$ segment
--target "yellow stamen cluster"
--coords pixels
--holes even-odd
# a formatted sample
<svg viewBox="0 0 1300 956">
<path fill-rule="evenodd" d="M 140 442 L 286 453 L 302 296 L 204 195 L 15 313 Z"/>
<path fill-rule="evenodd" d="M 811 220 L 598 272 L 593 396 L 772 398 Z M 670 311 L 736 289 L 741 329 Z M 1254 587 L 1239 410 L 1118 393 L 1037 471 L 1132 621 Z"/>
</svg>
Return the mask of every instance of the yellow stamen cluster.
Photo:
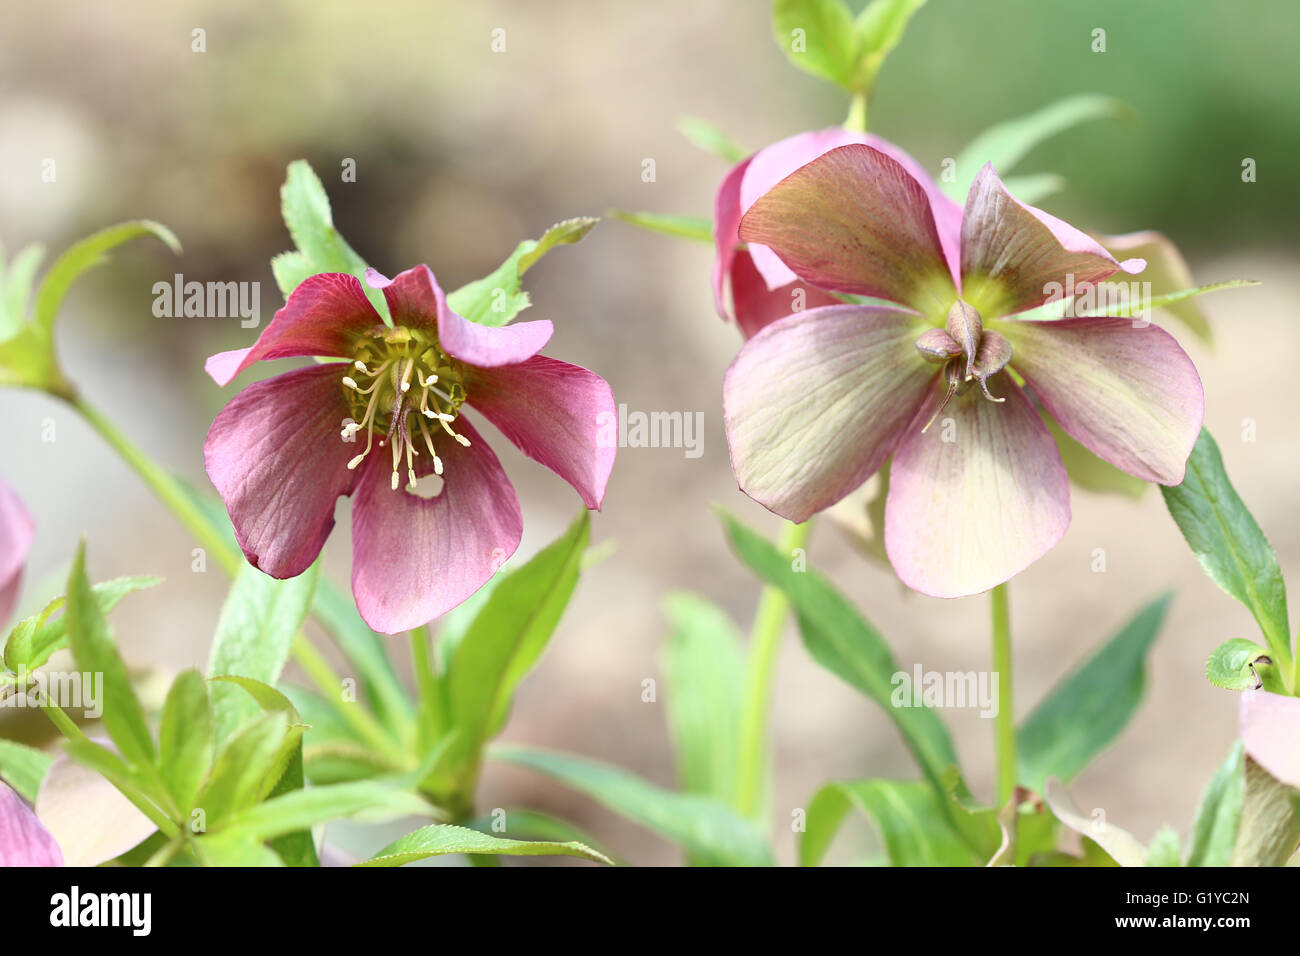
<svg viewBox="0 0 1300 956">
<path fill-rule="evenodd" d="M 351 442 L 363 429 L 366 434 L 365 449 L 348 463 L 348 469 L 356 469 L 371 452 L 377 431 L 382 435 L 378 446 L 389 445 L 392 456 L 392 487 L 395 492 L 401 483 L 400 472 L 405 465 L 408 491 L 416 488 L 415 458 L 419 456 L 417 437 L 432 458 L 433 472 L 440 477 L 443 473 L 443 461 L 435 449 L 434 437 L 438 429 L 463 446 L 470 446 L 470 440 L 452 427 L 466 398 L 461 365 L 442 351 L 435 337 L 423 331 L 403 328 L 383 329 L 365 337 L 358 345 L 351 368 L 341 380 L 353 419 L 342 428 L 341 438 Z M 413 415 L 419 430 L 409 423 Z"/>
</svg>

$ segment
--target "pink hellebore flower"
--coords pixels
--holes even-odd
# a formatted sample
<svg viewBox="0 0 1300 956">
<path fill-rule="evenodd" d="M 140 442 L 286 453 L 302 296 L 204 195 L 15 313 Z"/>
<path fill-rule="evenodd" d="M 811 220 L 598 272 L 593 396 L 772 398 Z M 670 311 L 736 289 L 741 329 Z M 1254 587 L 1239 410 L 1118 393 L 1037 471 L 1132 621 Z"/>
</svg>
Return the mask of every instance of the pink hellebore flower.
<svg viewBox="0 0 1300 956">
<path fill-rule="evenodd" d="M 11 788 L 0 781 L 0 867 L 60 867 L 64 862 L 60 847 L 35 814 Z"/>
<path fill-rule="evenodd" d="M 741 249 L 738 228 L 742 217 L 764 193 L 797 169 L 836 147 L 856 143 L 873 147 L 901 164 L 925 188 L 936 218 L 945 223 L 940 235 L 950 237 L 944 253 L 955 260 L 957 248 L 955 237 L 960 227 L 961 207 L 943 194 L 921 165 L 899 147 L 874 135 L 852 132 L 838 126 L 795 135 L 768 146 L 731 168 L 716 193 L 714 227 L 716 255 L 713 276 L 715 305 L 721 318 L 734 318 L 747 340 L 773 321 L 800 310 L 842 303 L 838 299 L 796 275 L 769 247 L 755 242 Z M 731 309 L 727 309 L 727 286 L 731 291 Z"/>
<path fill-rule="evenodd" d="M 725 375 L 724 408 L 733 469 L 744 492 L 791 521 L 802 522 L 848 495 L 893 456 L 885 516 L 885 550 L 903 583 L 937 598 L 979 593 L 1008 580 L 1056 545 L 1070 523 L 1068 481 L 1058 450 L 1022 382 L 1067 433 L 1108 462 L 1147 481 L 1178 485 L 1203 419 L 1203 391 L 1194 365 L 1170 335 L 1155 326 L 1104 317 L 1033 321 L 1012 318 L 1053 298 L 1053 283 L 1097 283 L 1119 271 L 1140 272 L 1143 260 L 1118 262 L 1081 231 L 1010 196 L 990 166 L 983 168 L 970 190 L 960 224 L 949 224 L 921 182 L 890 156 L 863 144 L 836 148 L 788 176 L 753 205 L 738 227 L 741 239 L 769 247 L 797 277 L 827 290 L 891 300 L 898 307 L 835 305 L 797 313 L 771 324 L 744 346 Z M 942 428 L 928 427 L 943 413 Z"/>
<path fill-rule="evenodd" d="M 11 487 L 0 480 L 0 626 L 7 622 L 16 605 L 20 587 L 23 568 L 34 534 L 34 523 L 32 517 Z"/>
<path fill-rule="evenodd" d="M 390 634 L 421 626 L 459 604 L 482 586 L 518 546 L 523 524 L 517 495 L 493 452 L 462 411 L 471 405 L 521 450 L 571 483 L 591 510 L 600 507 L 617 448 L 597 440 L 602 414 L 615 415 L 611 389 L 602 378 L 583 368 L 538 355 L 553 333 L 546 319 L 493 328 L 471 322 L 451 311 L 430 269 L 422 264 L 389 280 L 370 269 L 366 281 L 383 292 L 395 324 L 386 327 L 354 276 L 330 273 L 311 276 L 297 288 L 251 348 L 211 356 L 205 368 L 221 386 L 258 360 L 303 356 L 333 356 L 345 361 L 307 366 L 248 386 L 217 415 L 205 442 L 206 468 L 230 515 L 238 541 L 250 563 L 276 578 L 296 577 L 313 563 L 332 527 L 335 502 L 340 495 L 354 495 L 352 585 L 359 612 L 372 629 Z M 443 480 L 435 497 L 418 481 L 432 474 Z"/>
<path fill-rule="evenodd" d="M 1250 690 L 1240 694 L 1239 713 L 1239 730 L 1245 751 L 1273 777 L 1293 788 L 1300 788 L 1300 698 L 1281 695 L 1260 690 Z"/>
</svg>

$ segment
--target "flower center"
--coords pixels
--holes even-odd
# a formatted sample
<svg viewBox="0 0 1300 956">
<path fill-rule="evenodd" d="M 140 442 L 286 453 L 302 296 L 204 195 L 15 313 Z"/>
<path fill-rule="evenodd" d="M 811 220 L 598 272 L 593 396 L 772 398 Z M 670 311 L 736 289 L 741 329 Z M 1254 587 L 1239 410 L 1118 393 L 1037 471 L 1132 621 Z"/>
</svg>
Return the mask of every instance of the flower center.
<svg viewBox="0 0 1300 956">
<path fill-rule="evenodd" d="M 913 343 L 926 361 L 942 365 L 948 391 L 939 408 L 922 430 L 928 430 L 956 394 L 963 394 L 976 382 L 986 400 L 998 403 L 1005 402 L 1005 397 L 996 397 L 989 392 L 987 380 L 1006 366 L 1012 357 L 1012 347 L 1005 337 L 992 330 L 984 330 L 978 310 L 959 298 L 949 310 L 945 327 L 929 329 Z"/>
<path fill-rule="evenodd" d="M 443 462 L 435 449 L 435 434 L 439 441 L 453 440 L 467 447 L 470 439 L 452 429 L 466 396 L 461 364 L 443 352 L 435 336 L 422 331 L 399 327 L 377 329 L 359 341 L 349 373 L 341 379 L 352 419 L 343 426 L 342 439 L 353 442 L 360 431 L 366 431 L 365 449 L 348 463 L 348 469 L 356 469 L 372 451 L 376 431 L 382 435 L 378 446 L 389 445 L 392 457 L 392 490 L 399 489 L 401 468 L 406 467 L 408 491 L 415 491 L 417 479 L 414 459 L 421 454 L 420 445 L 431 455 L 434 475 L 443 475 Z"/>
</svg>

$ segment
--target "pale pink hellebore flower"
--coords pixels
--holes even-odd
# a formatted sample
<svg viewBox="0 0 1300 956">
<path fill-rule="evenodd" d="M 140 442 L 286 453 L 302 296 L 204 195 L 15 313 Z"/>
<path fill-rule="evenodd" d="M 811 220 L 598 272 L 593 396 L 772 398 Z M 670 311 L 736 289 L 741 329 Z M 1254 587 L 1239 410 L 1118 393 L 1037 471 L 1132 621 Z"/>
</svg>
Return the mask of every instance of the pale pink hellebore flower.
<svg viewBox="0 0 1300 956">
<path fill-rule="evenodd" d="M 978 593 L 1004 582 L 1042 556 L 1062 538 L 1070 519 L 1068 478 L 1054 441 L 1012 370 L 1065 431 L 1094 453 L 1132 475 L 1169 486 L 1180 483 L 1203 418 L 1203 392 L 1195 367 L 1173 338 L 1161 329 L 1122 318 L 1014 319 L 1053 297 L 1053 283 L 1097 283 L 1120 271 L 1139 272 L 1143 260 L 1118 262 L 1089 237 L 1064 222 L 1012 198 L 989 165 L 975 178 L 959 223 L 939 213 L 927 188 L 894 159 L 864 144 L 833 149 L 788 176 L 752 205 L 739 224 L 740 239 L 768 247 L 799 279 L 831 291 L 890 300 L 898 307 L 835 305 L 793 314 L 768 326 L 744 346 L 725 375 L 724 408 L 733 469 L 744 492 L 791 521 L 802 522 L 848 495 L 893 456 L 885 517 L 885 549 L 902 582 L 925 594 L 948 598 Z M 943 413 L 942 427 L 927 427 Z"/>
<path fill-rule="evenodd" d="M 0 781 L 0 867 L 60 867 L 64 862 L 60 848 L 53 837 L 19 795 Z"/>
<path fill-rule="evenodd" d="M 16 605 L 21 584 L 22 572 L 34 534 L 35 527 L 32 517 L 13 489 L 0 479 L 0 625 L 4 625 L 12 614 Z"/>
<path fill-rule="evenodd" d="M 745 338 L 750 338 L 773 321 L 799 310 L 837 304 L 842 301 L 797 276 L 770 248 L 756 242 L 741 248 L 738 229 L 742 217 L 759 198 L 789 174 L 832 149 L 854 143 L 869 145 L 896 160 L 925 188 L 935 214 L 947 226 L 940 234 L 955 236 L 960 227 L 961 206 L 946 197 L 920 164 L 898 146 L 871 134 L 852 132 L 838 126 L 797 134 L 770 145 L 737 164 L 725 176 L 716 194 L 714 223 L 715 255 L 713 282 L 716 310 L 723 319 L 734 318 Z M 945 245 L 945 254 L 956 255 L 955 238 L 951 250 Z"/>
<path fill-rule="evenodd" d="M 246 387 L 217 415 L 205 442 L 206 470 L 229 511 L 239 545 L 251 563 L 277 579 L 296 576 L 313 564 L 331 529 L 336 498 L 353 494 L 353 591 L 361 617 L 377 632 L 395 633 L 423 625 L 456 606 L 480 588 L 518 547 L 523 525 L 518 498 L 494 453 L 462 412 L 471 406 L 527 455 L 570 482 L 591 510 L 600 507 L 617 448 L 599 438 L 600 424 L 615 415 L 612 393 L 606 381 L 586 369 L 538 355 L 552 335 L 552 322 L 542 319 L 495 328 L 471 322 L 451 310 L 429 267 L 420 265 L 389 280 L 370 269 L 366 280 L 384 294 L 394 325 L 386 327 L 354 276 L 330 273 L 312 276 L 298 286 L 252 347 L 211 356 L 207 372 L 222 386 L 258 360 L 305 356 L 337 357 L 345 361 L 307 366 Z M 416 493 L 419 478 L 440 475 L 443 485 L 434 498 Z"/>
</svg>

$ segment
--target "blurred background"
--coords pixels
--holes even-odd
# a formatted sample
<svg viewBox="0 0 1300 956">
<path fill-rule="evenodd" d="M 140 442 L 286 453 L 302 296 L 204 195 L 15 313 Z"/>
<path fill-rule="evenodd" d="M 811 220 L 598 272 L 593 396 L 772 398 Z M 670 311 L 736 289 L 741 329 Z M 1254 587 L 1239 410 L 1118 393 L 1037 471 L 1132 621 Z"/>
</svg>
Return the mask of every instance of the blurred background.
<svg viewBox="0 0 1300 956">
<path fill-rule="evenodd" d="M 521 241 L 561 219 L 619 208 L 706 216 L 725 165 L 691 146 L 674 128 L 682 115 L 705 117 L 750 148 L 843 119 L 847 104 L 834 91 L 788 65 L 771 36 L 768 4 L 754 0 L 663 0 L 657 3 L 511 2 L 119 2 L 5 4 L 0 61 L 0 239 L 8 253 L 37 240 L 56 252 L 81 235 L 122 219 L 152 217 L 174 229 L 186 248 L 179 260 L 151 241 L 136 241 L 74 287 L 59 324 L 67 373 L 150 453 L 204 488 L 201 446 L 209 422 L 236 389 L 219 390 L 201 371 L 207 354 L 252 343 L 237 318 L 154 318 L 152 284 L 172 279 L 260 282 L 263 326 L 281 302 L 267 262 L 292 245 L 280 221 L 278 190 L 288 161 L 306 157 L 323 178 L 341 232 L 372 265 L 389 274 L 425 261 L 449 290 L 492 269 Z M 935 169 L 984 127 L 1079 91 L 1112 94 L 1135 107 L 1135 122 L 1087 124 L 1036 150 L 1017 172 L 1061 172 L 1069 187 L 1043 206 L 1084 228 L 1115 232 L 1158 227 L 1180 243 L 1199 283 L 1244 276 L 1263 285 L 1204 298 L 1217 338 L 1211 351 L 1174 326 L 1206 381 L 1207 416 L 1237 487 L 1271 538 L 1293 586 L 1300 584 L 1296 409 L 1300 115 L 1299 4 L 1272 2 L 929 0 L 882 71 L 871 126 Z M 687 587 L 718 601 L 747 630 L 759 588 L 730 557 L 708 505 L 718 502 L 768 530 L 775 522 L 734 487 L 720 417 L 720 378 L 740 339 L 711 309 L 711 249 L 606 220 L 580 245 L 555 251 L 527 276 L 538 317 L 556 323 L 549 353 L 600 371 L 631 410 L 704 412 L 703 456 L 687 459 L 681 449 L 623 449 L 594 536 L 618 551 L 586 576 L 541 666 L 523 687 L 504 737 L 605 759 L 669 786 L 675 777 L 662 703 L 663 595 Z M 1204 658 L 1223 639 L 1257 633 L 1247 613 L 1205 579 L 1154 490 L 1138 502 L 1075 492 L 1069 535 L 1011 587 L 1018 714 L 1149 599 L 1168 588 L 1178 593 L 1150 663 L 1147 699 L 1123 738 L 1073 785 L 1077 801 L 1147 840 L 1163 822 L 1187 834 L 1200 790 L 1235 737 L 1235 697 L 1203 680 Z M 55 589 L 80 536 L 87 537 L 93 579 L 153 572 L 167 583 L 123 602 L 113 621 L 130 664 L 162 673 L 204 662 L 226 583 L 219 569 L 192 573 L 190 537 L 86 426 L 53 399 L 12 391 L 0 393 L 6 441 L 0 471 L 26 498 L 39 524 L 23 613 Z M 883 714 L 809 659 L 791 630 L 776 687 L 774 827 L 781 858 L 792 860 L 791 812 L 828 779 L 918 775 Z M 810 553 L 890 640 L 902 669 L 987 670 L 987 601 L 939 601 L 905 592 L 885 568 L 863 562 L 828 521 L 815 531 Z M 481 791 L 482 808 L 533 806 L 572 817 L 625 859 L 649 865 L 678 862 L 678 851 L 526 770 L 490 768 Z M 525 555 L 554 538 L 580 506 L 568 485 L 495 440 L 526 512 Z M 947 711 L 972 787 L 987 799 L 992 786 L 992 724 L 971 711 Z M 0 710 L 0 734 L 41 741 L 49 732 L 39 715 Z M 347 502 L 327 552 L 330 573 L 347 582 Z M 855 822 L 832 858 L 851 860 L 872 849 L 870 830 Z M 642 703 L 644 679 L 659 680 L 659 703 Z M 1242 159 L 1257 161 L 1257 183 L 1242 183 Z M 1107 30 L 1107 52 L 1090 51 L 1096 27 Z M 1092 573 L 1092 551 L 1106 550 L 1107 572 Z M 191 52 L 193 29 L 205 30 L 206 53 Z M 490 49 L 495 28 L 505 29 L 506 52 Z M 40 179 L 46 158 L 56 160 L 56 182 Z M 642 181 L 643 159 L 655 160 L 655 182 Z M 346 159 L 355 160 L 356 182 L 340 179 Z"/>
</svg>

